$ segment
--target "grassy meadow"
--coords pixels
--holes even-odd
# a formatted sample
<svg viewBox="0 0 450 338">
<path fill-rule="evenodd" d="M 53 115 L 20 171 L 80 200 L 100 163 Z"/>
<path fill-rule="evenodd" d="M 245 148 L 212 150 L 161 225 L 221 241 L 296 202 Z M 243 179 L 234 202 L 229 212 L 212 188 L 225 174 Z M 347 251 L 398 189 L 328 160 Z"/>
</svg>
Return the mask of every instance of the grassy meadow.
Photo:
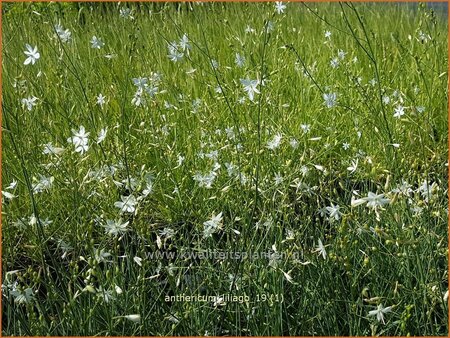
<svg viewBox="0 0 450 338">
<path fill-rule="evenodd" d="M 448 335 L 448 18 L 422 4 L 405 5 L 381 3 L 268 3 L 2 3 L 2 335 L 142 335 L 243 336 L 388 335 Z"/>
</svg>

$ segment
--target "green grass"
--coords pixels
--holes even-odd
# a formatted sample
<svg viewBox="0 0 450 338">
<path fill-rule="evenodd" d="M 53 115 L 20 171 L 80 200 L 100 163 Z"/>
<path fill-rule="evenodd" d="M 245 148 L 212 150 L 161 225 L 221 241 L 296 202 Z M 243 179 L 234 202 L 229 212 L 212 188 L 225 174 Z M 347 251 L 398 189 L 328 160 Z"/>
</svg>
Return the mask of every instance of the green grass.
<svg viewBox="0 0 450 338">
<path fill-rule="evenodd" d="M 165 4 L 2 4 L 2 192 L 2 334 L 6 335 L 448 335 L 448 306 L 443 294 L 448 290 L 448 219 L 447 19 L 422 5 L 412 7 L 390 4 L 288 3 L 284 13 L 276 14 L 273 3 Z M 155 95 L 139 108 L 132 101 L 137 89 L 132 78 L 150 77 L 160 74 Z M 166 301 L 167 295 L 249 296 L 245 302 Z M 168 42 L 179 41 L 185 33 L 192 48 L 177 63 L 169 60 Z M 182 252 L 197 253 L 211 252 L 261 254 L 257 259 L 183 257 Z M 90 134 L 87 152 L 80 154 L 68 140 L 83 125 Z M 365 204 L 351 206 L 352 201 L 366 197 L 371 191 L 390 201 L 374 210 Z M 140 197 L 135 212 L 121 212 L 114 204 L 129 195 Z M 104 230 L 107 221 L 121 218 L 128 231 L 114 236 Z M 243 88 L 240 79 L 262 80 L 252 103 Z M 34 65 L 25 65 L 25 44 L 37 47 L 41 56 Z M 222 213 L 212 236 L 204 236 L 205 222 Z M 69 43 L 58 37 L 54 28 L 57 23 L 72 32 Z M 391 308 L 382 321 L 368 314 L 380 305 Z M 337 93 L 337 104 L 328 109 L 322 94 Z M 65 150 L 56 156 L 43 153 L 45 143 Z M 198 174 L 215 177 L 209 188 L 199 185 Z M 51 186 L 39 193 L 40 176 L 52 178 Z M 119 17 L 119 8 L 131 7 L 133 19 Z M 39 99 L 29 111 L 21 99 L 34 96 Z M 105 42 L 101 49 L 90 48 L 93 35 Z M 274 150 L 266 146 L 278 134 L 282 139 Z M 96 145 L 96 137 L 102 128 L 107 128 L 106 138 Z M 245 57 L 244 67 L 235 65 L 236 52 Z M 95 102 L 100 93 L 108 99 L 103 108 Z M 397 106 L 405 107 L 401 118 L 393 117 Z M 264 257 L 263 253 L 282 255 L 278 261 Z M 325 258 L 318 249 L 319 239 L 326 248 Z M 335 219 L 329 214 L 336 205 L 340 207 Z M 122 316 L 140 314 L 140 322 Z M 149 181 L 152 188 L 147 196 L 142 195 Z M 331 61 L 337 57 L 340 66 L 332 68 Z M 170 253 L 174 256 L 149 257 Z M 347 169 L 357 162 L 356 170 Z"/>
</svg>

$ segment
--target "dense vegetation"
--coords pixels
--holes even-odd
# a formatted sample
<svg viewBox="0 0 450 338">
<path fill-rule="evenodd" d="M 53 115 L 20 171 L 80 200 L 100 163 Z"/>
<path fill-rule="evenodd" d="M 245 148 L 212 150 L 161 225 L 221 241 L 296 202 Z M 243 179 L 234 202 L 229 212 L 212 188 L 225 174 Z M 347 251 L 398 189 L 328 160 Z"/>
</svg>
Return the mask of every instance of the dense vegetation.
<svg viewBox="0 0 450 338">
<path fill-rule="evenodd" d="M 3 5 L 2 35 L 2 325 L 3 335 L 447 335 L 448 331 L 448 160 L 447 19 L 422 5 L 328 3 L 212 3 L 156 4 L 23 3 Z M 207 301 L 169 298 L 176 296 L 211 296 Z"/>
</svg>

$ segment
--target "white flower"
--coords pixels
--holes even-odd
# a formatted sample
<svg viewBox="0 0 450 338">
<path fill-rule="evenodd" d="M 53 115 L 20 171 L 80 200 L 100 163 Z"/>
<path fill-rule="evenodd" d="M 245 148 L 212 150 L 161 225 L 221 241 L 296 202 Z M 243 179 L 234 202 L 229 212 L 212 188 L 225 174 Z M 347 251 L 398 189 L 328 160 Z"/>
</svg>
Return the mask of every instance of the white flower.
<svg viewBox="0 0 450 338">
<path fill-rule="evenodd" d="M 122 219 L 117 219 L 119 220 L 108 220 L 106 221 L 105 230 L 108 235 L 116 236 L 119 235 L 123 234 L 127 231 L 128 231 L 127 227 L 129 223 L 129 222 L 122 223 Z"/>
<path fill-rule="evenodd" d="M 275 186 L 276 185 L 278 185 L 282 183 L 283 182 L 283 178 L 280 173 L 276 173 L 274 179 Z"/>
<path fill-rule="evenodd" d="M 85 130 L 84 126 L 80 126 L 80 127 L 79 131 L 73 130 L 72 128 L 73 136 L 68 138 L 67 141 L 74 144 L 76 153 L 77 152 L 81 152 L 79 153 L 82 154 L 87 151 L 89 147 L 88 144 L 88 137 L 90 133 L 85 131 Z"/>
<path fill-rule="evenodd" d="M 139 323 L 141 320 L 141 316 L 138 314 L 134 314 L 130 315 L 123 316 L 123 318 L 124 318 L 131 321 L 135 323 Z"/>
<path fill-rule="evenodd" d="M 114 206 L 120 209 L 121 209 L 122 214 L 124 212 L 132 213 L 135 212 L 136 208 L 137 201 L 135 197 L 132 195 L 128 195 L 130 196 L 121 196 L 121 201 L 116 202 L 115 201 Z"/>
<path fill-rule="evenodd" d="M 87 139 L 90 133 L 85 130 L 84 126 L 80 126 L 80 127 L 79 131 L 72 130 L 73 134 L 73 136 L 71 139 L 72 143 L 76 145 L 84 143 L 86 143 L 86 139 Z"/>
<path fill-rule="evenodd" d="M 323 94 L 324 104 L 328 107 L 326 108 L 331 108 L 335 106 L 337 103 L 337 94 L 335 93 L 325 93 Z"/>
<path fill-rule="evenodd" d="M 151 97 L 154 97 L 158 92 L 159 87 L 158 89 L 158 87 L 151 85 L 153 86 L 149 86 L 145 88 L 146 93 Z"/>
<path fill-rule="evenodd" d="M 165 227 L 163 230 L 159 231 L 160 236 L 164 237 L 165 238 L 170 238 L 174 236 L 176 232 L 172 228 L 168 227 Z"/>
<path fill-rule="evenodd" d="M 91 48 L 100 49 L 105 45 L 103 41 L 95 36 L 93 36 L 91 40 Z"/>
<path fill-rule="evenodd" d="M 45 191 L 47 191 L 52 188 L 54 180 L 54 178 L 53 176 L 47 177 L 44 176 L 39 174 L 40 178 L 38 182 L 32 186 L 33 190 L 33 192 L 38 193 Z"/>
<path fill-rule="evenodd" d="M 97 140 L 97 144 L 101 143 L 106 137 L 107 133 L 107 128 L 102 128 L 99 133 Z"/>
<path fill-rule="evenodd" d="M 431 36 L 428 34 L 421 32 L 423 31 L 418 31 L 420 32 L 418 33 L 420 42 L 425 43 L 427 43 L 430 39 L 431 41 Z"/>
<path fill-rule="evenodd" d="M 218 174 L 214 171 L 210 171 L 209 173 L 205 174 L 198 173 L 193 176 L 193 179 L 198 182 L 200 188 L 201 187 L 205 187 L 209 189 L 211 188 L 214 181 L 217 175 Z"/>
<path fill-rule="evenodd" d="M 300 126 L 303 131 L 304 134 L 305 132 L 305 134 L 309 132 L 311 128 L 309 124 L 301 124 L 301 126 Z"/>
<path fill-rule="evenodd" d="M 123 293 L 122 289 L 118 286 L 116 284 L 115 287 L 114 286 L 116 294 L 119 295 Z"/>
<path fill-rule="evenodd" d="M 345 56 L 347 53 L 342 50 L 339 49 L 338 52 L 338 56 L 341 60 L 345 58 Z"/>
<path fill-rule="evenodd" d="M 27 44 L 26 43 L 25 48 L 28 50 L 24 51 L 24 52 L 27 57 L 25 61 L 24 60 L 24 65 L 27 65 L 31 63 L 33 66 L 40 57 L 40 54 L 37 49 L 37 46 L 34 47 L 34 49 L 31 45 Z"/>
<path fill-rule="evenodd" d="M 423 106 L 417 106 L 416 109 L 418 113 L 423 113 L 425 111 L 425 107 Z"/>
<path fill-rule="evenodd" d="M 22 105 L 24 106 L 29 110 L 27 111 L 31 111 L 36 104 L 38 104 L 35 102 L 39 99 L 38 98 L 33 96 L 34 97 L 23 98 L 21 101 Z"/>
<path fill-rule="evenodd" d="M 339 66 L 339 62 L 338 58 L 334 58 L 330 61 L 330 64 L 333 68 L 337 68 Z"/>
<path fill-rule="evenodd" d="M 186 34 L 183 34 L 183 35 L 179 43 L 179 45 L 182 51 L 186 52 L 187 55 L 189 55 L 189 51 L 192 48 L 189 42 L 189 40 Z"/>
<path fill-rule="evenodd" d="M 117 57 L 117 54 L 105 54 L 104 57 L 109 60 L 110 60 Z"/>
<path fill-rule="evenodd" d="M 234 127 L 227 127 L 226 129 L 225 127 L 225 132 L 227 136 L 228 139 L 230 140 L 234 140 L 236 136 L 236 135 L 234 131 Z"/>
<path fill-rule="evenodd" d="M 98 249 L 96 249 L 95 254 L 95 259 L 99 262 L 111 262 L 113 261 L 109 258 L 113 256 L 112 255 L 111 253 L 107 252 L 102 248 Z"/>
<path fill-rule="evenodd" d="M 324 34 L 325 38 L 330 39 L 331 38 L 331 34 L 333 34 L 329 31 L 326 31 Z"/>
<path fill-rule="evenodd" d="M 16 290 L 10 291 L 11 296 L 13 296 L 15 302 L 19 304 L 24 304 L 29 303 L 35 299 L 33 290 L 31 288 L 27 288 L 23 291 Z"/>
<path fill-rule="evenodd" d="M 342 146 L 344 150 L 348 150 L 350 148 L 350 144 L 346 142 L 342 144 Z"/>
<path fill-rule="evenodd" d="M 438 187 L 436 183 L 436 182 L 431 183 L 431 184 L 426 180 L 424 180 L 421 185 L 417 190 L 418 193 L 419 191 L 426 203 L 427 202 L 429 201 L 429 198 L 432 198 L 433 194 L 436 190 Z"/>
<path fill-rule="evenodd" d="M 341 215 L 341 212 L 339 211 L 340 207 L 341 206 L 337 205 L 331 204 L 331 206 L 327 206 L 326 209 L 328 211 L 330 219 L 333 220 L 339 220 Z"/>
<path fill-rule="evenodd" d="M 290 275 L 291 271 L 288 271 L 287 273 L 281 270 L 279 271 L 281 271 L 288 282 L 294 284 L 293 279 Z"/>
<path fill-rule="evenodd" d="M 284 13 L 285 8 L 286 10 L 286 5 L 282 2 L 277 1 L 276 3 L 275 1 L 275 9 L 278 14 Z"/>
<path fill-rule="evenodd" d="M 71 33 L 69 29 L 65 29 L 59 24 L 58 24 L 54 26 L 57 35 L 62 42 L 65 43 L 69 42 L 71 39 Z"/>
<path fill-rule="evenodd" d="M 378 321 L 383 323 L 384 324 L 385 324 L 384 319 L 384 314 L 391 312 L 392 308 L 393 307 L 388 307 L 384 308 L 382 304 L 379 304 L 376 310 L 369 311 L 369 316 L 376 316 Z"/>
<path fill-rule="evenodd" d="M 36 225 L 38 221 L 37 217 L 33 214 L 30 217 L 29 221 L 29 225 L 32 226 Z"/>
<path fill-rule="evenodd" d="M 177 167 L 180 167 L 185 160 L 185 157 L 179 154 L 178 156 L 177 163 Z"/>
<path fill-rule="evenodd" d="M 378 195 L 372 192 L 368 192 L 368 196 L 360 199 L 356 199 L 356 200 L 352 198 L 351 205 L 352 207 L 367 203 L 367 207 L 372 208 L 370 209 L 376 210 L 382 207 L 390 202 L 390 200 L 386 198 L 384 198 L 384 194 L 378 194 Z"/>
<path fill-rule="evenodd" d="M 225 163 L 225 168 L 226 166 L 227 172 L 229 177 L 233 177 L 237 172 L 238 174 L 238 171 L 235 165 L 231 163 Z"/>
<path fill-rule="evenodd" d="M 132 15 L 132 10 L 130 8 L 126 8 L 124 7 L 119 9 L 119 16 L 125 19 L 129 19 L 133 20 L 135 18 Z"/>
<path fill-rule="evenodd" d="M 8 200 L 12 200 L 13 198 L 18 197 L 9 192 L 5 191 L 1 191 L 2 194 L 4 198 Z M 4 202 L 4 200 L 1 201 Z"/>
<path fill-rule="evenodd" d="M 266 146 L 268 149 L 273 150 L 279 147 L 280 144 L 282 139 L 282 135 L 280 134 L 276 134 L 272 139 L 268 141 Z"/>
<path fill-rule="evenodd" d="M 146 104 L 146 100 L 144 94 L 145 93 L 143 89 L 144 88 L 138 88 L 134 95 L 133 99 L 132 99 L 131 103 L 138 107 L 140 106 L 144 106 Z"/>
<path fill-rule="evenodd" d="M 142 258 L 141 258 L 137 256 L 136 256 L 133 258 L 134 262 L 140 266 L 142 266 Z"/>
<path fill-rule="evenodd" d="M 353 173 L 357 170 L 358 164 L 358 159 L 355 160 L 357 161 L 353 160 L 352 159 L 351 166 L 347 167 L 347 170 L 351 172 L 349 173 Z"/>
<path fill-rule="evenodd" d="M 245 64 L 245 57 L 240 55 L 241 54 L 236 53 L 236 55 L 235 62 L 238 67 L 243 67 Z"/>
<path fill-rule="evenodd" d="M 221 296 L 214 296 L 214 301 L 213 306 L 215 307 L 219 306 L 223 306 L 226 305 L 226 304 L 223 297 Z"/>
<path fill-rule="evenodd" d="M 323 259 L 326 259 L 327 255 L 325 247 L 322 243 L 322 242 L 319 238 L 318 240 L 318 246 L 316 250 L 314 251 L 319 253 L 319 255 L 322 255 Z"/>
<path fill-rule="evenodd" d="M 389 203 L 390 201 L 389 199 L 385 198 L 384 199 L 384 194 L 378 194 L 378 195 L 371 192 L 369 192 L 367 197 L 365 198 L 367 202 L 367 207 L 374 209 L 381 207 Z"/>
<path fill-rule="evenodd" d="M 260 83 L 259 80 L 241 79 L 239 80 L 244 88 L 244 91 L 247 92 L 249 98 L 252 102 L 254 99 L 254 95 L 255 93 L 259 94 L 260 93 L 257 88 L 257 87 L 259 84 Z"/>
<path fill-rule="evenodd" d="M 298 144 L 299 145 L 297 140 L 293 138 L 291 139 L 290 139 L 289 143 L 292 148 L 294 149 L 298 148 Z"/>
<path fill-rule="evenodd" d="M 15 180 L 14 180 L 10 183 L 11 184 L 4 189 L 8 189 L 7 190 L 15 189 L 17 185 L 17 181 Z"/>
<path fill-rule="evenodd" d="M 113 300 L 115 300 L 115 297 L 112 290 L 106 290 L 101 286 L 96 290 L 97 294 L 97 297 L 101 299 L 106 303 L 108 303 Z"/>
<path fill-rule="evenodd" d="M 391 191 L 394 193 L 397 193 L 402 194 L 405 196 L 409 196 L 413 190 L 412 191 L 411 186 L 407 181 L 403 180 L 402 180 L 402 183 L 397 186 L 397 188 L 395 188 Z"/>
<path fill-rule="evenodd" d="M 404 109 L 404 107 L 400 105 L 398 105 L 394 110 L 394 114 L 393 116 L 397 118 L 399 118 L 405 114 Z"/>
<path fill-rule="evenodd" d="M 143 191 L 142 190 L 142 195 L 145 197 L 152 193 L 153 189 L 153 178 L 154 178 L 151 174 L 147 174 L 145 178 L 146 184 L 146 185 Z"/>
<path fill-rule="evenodd" d="M 141 77 L 137 78 L 133 78 L 132 80 L 134 85 L 139 88 L 142 89 L 143 89 L 147 86 L 148 78 L 144 78 Z"/>
<path fill-rule="evenodd" d="M 182 60 L 182 59 L 184 56 L 184 54 L 180 49 L 176 42 L 172 42 L 168 44 L 168 48 L 169 52 L 168 56 L 171 61 L 176 62 Z"/>
<path fill-rule="evenodd" d="M 255 33 L 256 31 L 256 30 L 248 25 L 247 26 L 245 30 L 245 33 Z"/>
<path fill-rule="evenodd" d="M 97 97 L 96 99 L 97 99 L 96 103 L 102 108 L 103 108 L 103 106 L 106 102 L 106 97 L 104 96 L 100 93 Z"/>
<path fill-rule="evenodd" d="M 203 233 L 204 237 L 211 237 L 213 233 L 214 233 L 218 230 L 219 230 L 222 223 L 222 212 L 217 215 L 213 215 L 211 219 L 203 223 L 204 227 Z"/>
<path fill-rule="evenodd" d="M 54 147 L 52 143 L 50 142 L 44 145 L 44 147 L 43 154 L 48 155 L 59 155 L 64 152 L 65 149 L 63 148 Z"/>
<path fill-rule="evenodd" d="M 301 172 L 303 176 L 306 176 L 308 174 L 309 170 L 309 168 L 307 166 L 303 165 L 302 165 L 300 169 Z"/>
</svg>

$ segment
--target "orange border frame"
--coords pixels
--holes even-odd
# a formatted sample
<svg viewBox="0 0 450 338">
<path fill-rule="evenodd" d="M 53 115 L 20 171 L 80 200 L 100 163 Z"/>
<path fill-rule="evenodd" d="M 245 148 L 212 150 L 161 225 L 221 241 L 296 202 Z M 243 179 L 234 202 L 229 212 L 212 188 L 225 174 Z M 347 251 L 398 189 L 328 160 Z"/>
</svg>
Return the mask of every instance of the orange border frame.
<svg viewBox="0 0 450 338">
<path fill-rule="evenodd" d="M 113 3 L 124 2 L 122 3 L 131 2 L 199 2 L 199 0 L 185 1 L 187 0 L 126 0 L 122 1 L 112 0 L 92 0 L 88 1 L 82 0 L 58 0 L 54 1 L 50 0 L 42 0 L 38 1 L 28 0 L 0 0 L 0 52 L 2 49 L 2 12 L 2 3 L 35 2 L 108 2 Z M 448 53 L 447 57 L 448 67 L 447 79 L 448 85 L 447 90 L 447 97 L 450 92 L 450 25 L 448 25 L 448 32 L 447 41 Z M 351 0 L 348 2 L 370 2 L 374 3 L 397 2 L 414 3 L 426 1 L 408 0 L 402 0 L 398 1 L 392 0 L 374 0 L 370 1 L 364 0 Z M 0 280 L 2 281 L 2 242 L 1 219 L 2 206 L 0 203 Z M 244 1 L 238 0 L 207 0 L 206 2 L 275 2 L 275 0 L 248 0 Z M 449 149 L 450 149 L 450 99 L 448 99 L 448 132 L 447 136 Z M 286 2 L 343 2 L 339 0 L 308 0 L 306 1 L 296 0 L 285 1 Z M 0 337 L 2 337 L 2 301 L 0 298 Z M 449 202 L 448 206 L 450 209 L 450 168 L 448 165 L 448 174 L 449 178 L 448 185 L 448 195 Z M 2 125 L 2 91 L 0 91 L 0 125 Z M 450 242 L 450 222 L 448 218 L 447 239 L 449 244 Z M 449 252 L 450 248 L 450 243 L 447 250 L 448 269 L 447 274 L 450 269 Z M 450 0 L 434 0 L 433 2 L 450 4 Z M 2 129 L 0 126 L 0 150 L 2 149 Z M 0 67 L 0 87 L 2 88 L 2 67 Z M 0 151 L 0 173 L 2 169 L 2 152 Z M 75 338 L 92 337 L 90 336 L 65 336 Z M 449 22 L 450 16 L 450 11 L 447 7 L 447 19 Z M 0 175 L 0 191 L 2 188 L 2 178 Z M 2 65 L 2 53 L 0 53 L 0 65 Z M 450 310 L 447 317 L 450 323 Z M 179 337 L 198 337 L 196 336 L 176 336 Z M 449 151 L 448 162 L 450 162 L 450 153 Z M 448 287 L 450 290 L 450 283 L 448 280 Z M 326 336 L 315 336 L 318 337 L 328 337 Z M 446 304 L 450 304 L 449 299 Z M 450 336 L 450 332 L 447 332 L 448 336 Z M 258 337 L 262 336 L 254 336 Z"/>
</svg>

